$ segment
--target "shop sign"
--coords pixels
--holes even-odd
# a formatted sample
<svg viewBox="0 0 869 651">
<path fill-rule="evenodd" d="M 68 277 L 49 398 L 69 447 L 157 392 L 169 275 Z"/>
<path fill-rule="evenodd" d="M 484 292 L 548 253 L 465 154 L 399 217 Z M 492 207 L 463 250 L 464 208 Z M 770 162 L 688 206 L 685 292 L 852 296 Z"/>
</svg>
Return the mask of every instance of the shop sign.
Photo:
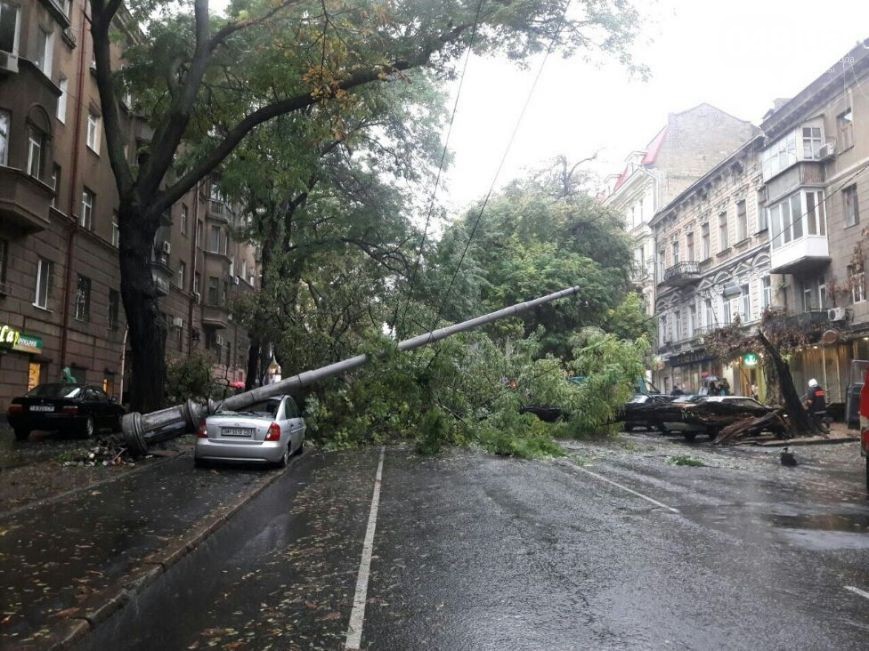
<svg viewBox="0 0 869 651">
<path fill-rule="evenodd" d="M 0 329 L 0 346 L 4 347 L 8 347 L 15 351 L 21 352 L 38 354 L 42 352 L 43 344 L 41 337 L 23 333 L 7 325 L 3 325 Z"/>
<path fill-rule="evenodd" d="M 747 367 L 752 368 L 757 366 L 758 362 L 758 355 L 754 353 L 746 353 L 743 357 L 743 364 Z"/>
<path fill-rule="evenodd" d="M 0 329 L 0 345 L 14 347 L 19 343 L 21 335 L 19 331 L 7 325 L 3 325 Z"/>
</svg>

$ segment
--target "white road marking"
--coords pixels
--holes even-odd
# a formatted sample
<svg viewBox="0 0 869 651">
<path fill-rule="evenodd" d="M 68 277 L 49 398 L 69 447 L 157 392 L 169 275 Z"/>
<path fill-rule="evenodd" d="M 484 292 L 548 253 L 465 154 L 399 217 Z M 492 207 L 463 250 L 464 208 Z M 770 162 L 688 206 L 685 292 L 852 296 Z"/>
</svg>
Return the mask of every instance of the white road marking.
<svg viewBox="0 0 869 651">
<path fill-rule="evenodd" d="M 385 447 L 381 447 L 379 462 L 376 474 L 369 517 L 365 536 L 351 615 L 346 636 L 345 649 L 349 651 L 355 651 L 360 649 L 370 569 L 378 511 L 385 451 Z"/>
<path fill-rule="evenodd" d="M 570 464 L 578 470 L 607 483 L 615 486 L 647 501 L 657 506 L 668 510 L 674 513 L 679 513 L 678 509 L 671 507 L 645 495 L 605 477 L 575 464 Z"/>
<path fill-rule="evenodd" d="M 860 589 L 853 586 L 843 586 L 846 590 L 850 591 L 867 599 L 869 599 L 869 592 Z"/>
</svg>

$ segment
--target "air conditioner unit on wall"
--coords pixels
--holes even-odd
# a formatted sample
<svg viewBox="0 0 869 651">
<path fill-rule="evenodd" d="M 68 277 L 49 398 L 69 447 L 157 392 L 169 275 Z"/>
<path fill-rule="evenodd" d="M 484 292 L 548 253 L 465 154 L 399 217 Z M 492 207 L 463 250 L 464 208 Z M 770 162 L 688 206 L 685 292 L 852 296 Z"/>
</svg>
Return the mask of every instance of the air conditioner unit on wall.
<svg viewBox="0 0 869 651">
<path fill-rule="evenodd" d="M 18 57 L 8 52 L 0 51 L 0 70 L 4 70 L 10 72 L 18 72 Z"/>
<path fill-rule="evenodd" d="M 828 309 L 828 319 L 831 321 L 844 321 L 847 315 L 846 308 L 842 307 L 836 307 Z"/>
<path fill-rule="evenodd" d="M 182 328 L 183 326 L 183 319 L 180 317 L 175 317 L 172 319 L 172 323 L 173 327 L 178 328 Z"/>
<path fill-rule="evenodd" d="M 224 344 L 224 340 L 222 336 L 220 335 L 216 335 L 215 338 L 215 342 L 216 346 L 221 346 Z"/>
<path fill-rule="evenodd" d="M 169 255 L 171 252 L 171 243 L 168 241 L 163 241 L 161 245 L 161 250 L 163 254 Z"/>
<path fill-rule="evenodd" d="M 823 160 L 831 157 L 835 154 L 836 148 L 836 144 L 835 140 L 827 142 L 819 148 L 818 159 Z"/>
</svg>

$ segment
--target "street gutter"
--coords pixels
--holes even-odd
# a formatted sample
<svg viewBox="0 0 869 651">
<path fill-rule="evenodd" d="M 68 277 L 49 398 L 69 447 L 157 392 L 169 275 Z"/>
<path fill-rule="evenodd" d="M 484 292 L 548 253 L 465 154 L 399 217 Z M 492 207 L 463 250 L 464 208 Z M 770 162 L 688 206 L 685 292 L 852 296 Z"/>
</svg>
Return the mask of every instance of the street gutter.
<svg viewBox="0 0 869 651">
<path fill-rule="evenodd" d="M 47 648 L 51 650 L 67 649 L 80 640 L 113 614 L 124 607 L 135 597 L 144 591 L 165 572 L 187 555 L 196 549 L 247 503 L 288 472 L 300 457 L 294 457 L 287 467 L 266 477 L 231 504 L 220 508 L 206 518 L 204 523 L 190 531 L 172 546 L 148 557 L 142 562 L 150 567 L 118 580 L 115 585 L 88 599 L 81 607 L 83 614 L 72 617 L 63 625 L 57 626 L 52 636 L 55 641 Z M 153 468 L 156 463 L 147 467 Z"/>
</svg>

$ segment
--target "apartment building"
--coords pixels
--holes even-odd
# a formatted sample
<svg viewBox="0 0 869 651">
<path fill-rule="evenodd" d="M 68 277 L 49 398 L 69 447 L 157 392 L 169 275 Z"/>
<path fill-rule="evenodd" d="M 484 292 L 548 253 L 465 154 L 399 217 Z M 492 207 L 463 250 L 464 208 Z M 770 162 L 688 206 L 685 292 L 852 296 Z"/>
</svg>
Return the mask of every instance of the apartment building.
<svg viewBox="0 0 869 651">
<path fill-rule="evenodd" d="M 655 276 L 657 291 L 655 310 L 658 321 L 658 345 L 652 377 L 658 386 L 669 391 L 676 385 L 690 393 L 699 390 L 704 376 L 726 377 L 734 391 L 747 393 L 753 383 L 764 393 L 765 383 L 757 355 L 722 364 L 709 353 L 704 344 L 704 336 L 709 332 L 737 321 L 748 328 L 757 323 L 767 308 L 773 306 L 773 287 L 777 280 L 770 273 L 769 227 L 764 203 L 761 154 L 765 141 L 758 134 L 749 140 L 678 195 L 650 220 L 656 244 L 656 265 Z"/>
<path fill-rule="evenodd" d="M 791 369 L 798 388 L 814 377 L 827 388 L 831 402 L 842 402 L 848 382 L 849 366 L 852 359 L 869 359 L 869 304 L 864 273 L 867 250 L 867 211 L 869 201 L 869 40 L 858 44 L 800 92 L 766 115 L 761 126 L 766 138 L 761 154 L 762 186 L 769 226 L 770 271 L 782 277 L 774 286 L 775 295 L 793 326 L 810 334 L 810 343 L 792 356 Z"/>
<path fill-rule="evenodd" d="M 655 243 L 650 221 L 661 208 L 757 132 L 756 127 L 706 103 L 682 112 L 669 114 L 666 124 L 643 150 L 632 152 L 625 161 L 625 167 L 621 173 L 608 178 L 608 186 L 603 202 L 623 214 L 628 231 L 634 239 L 635 284 L 643 294 L 649 315 L 654 314 L 655 304 Z"/>
<path fill-rule="evenodd" d="M 122 386 L 136 381 L 125 367 L 126 327 L 119 289 L 117 208 L 118 199 L 107 155 L 95 79 L 86 0 L 0 0 L 0 343 L 0 410 L 10 398 L 41 382 L 58 379 L 67 365 L 78 380 L 102 386 L 109 394 L 121 399 Z M 242 220 L 220 196 L 216 183 L 209 181 L 199 185 L 171 208 L 155 242 L 152 267 L 168 329 L 167 356 L 179 357 L 201 349 L 213 356 L 215 372 L 228 381 L 243 381 L 248 336 L 231 321 L 229 307 L 234 294 L 254 290 L 259 275 L 253 245 L 236 237 Z M 149 138 L 148 127 L 131 112 L 131 98 L 123 98 L 122 111 L 131 161 L 139 144 Z M 129 40 L 136 36 L 128 14 L 120 12 L 116 24 Z M 118 65 L 121 52 L 117 47 L 113 54 Z"/>
</svg>

